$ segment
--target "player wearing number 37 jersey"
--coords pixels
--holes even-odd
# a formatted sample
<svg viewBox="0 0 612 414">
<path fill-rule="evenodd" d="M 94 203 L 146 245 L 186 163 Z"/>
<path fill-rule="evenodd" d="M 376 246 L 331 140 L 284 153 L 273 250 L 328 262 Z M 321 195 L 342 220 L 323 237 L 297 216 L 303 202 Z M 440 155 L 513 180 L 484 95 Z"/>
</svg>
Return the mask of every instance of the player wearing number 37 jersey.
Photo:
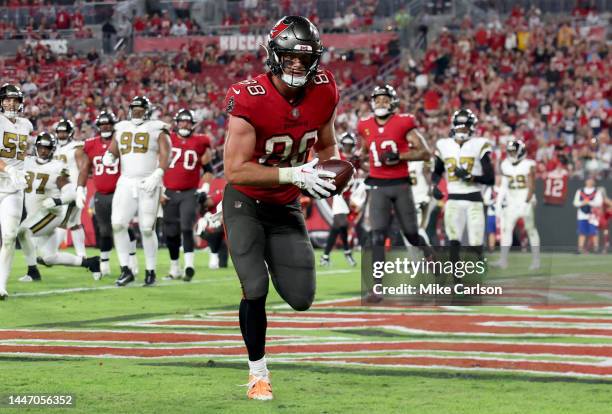
<svg viewBox="0 0 612 414">
<path fill-rule="evenodd" d="M 305 17 L 289 16 L 281 19 L 269 33 L 267 45 L 269 72 L 231 86 L 224 101 L 229 117 L 224 156 L 225 174 L 228 182 L 223 199 L 223 215 L 230 253 L 242 286 L 243 296 L 239 312 L 241 330 L 249 355 L 250 374 L 247 394 L 250 399 L 272 399 L 272 392 L 265 360 L 266 313 L 265 306 L 270 276 L 278 293 L 294 310 L 305 311 L 312 305 L 315 292 L 315 268 L 314 255 L 297 199 L 301 189 L 316 198 L 329 197 L 335 186 L 324 178 L 333 178 L 335 173 L 315 168 L 317 161 L 339 156 L 334 131 L 335 110 L 339 97 L 335 82 L 330 72 L 318 69 L 322 46 L 317 28 Z M 311 147 L 320 157 L 308 162 Z"/>
</svg>

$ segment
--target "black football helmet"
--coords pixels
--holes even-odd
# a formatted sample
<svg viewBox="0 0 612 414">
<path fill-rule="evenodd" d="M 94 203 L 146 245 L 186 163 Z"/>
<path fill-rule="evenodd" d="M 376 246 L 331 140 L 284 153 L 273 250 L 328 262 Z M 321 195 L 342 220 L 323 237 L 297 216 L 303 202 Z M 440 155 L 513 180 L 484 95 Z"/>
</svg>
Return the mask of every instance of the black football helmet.
<svg viewBox="0 0 612 414">
<path fill-rule="evenodd" d="M 36 156 L 39 163 L 47 163 L 52 160 L 58 145 L 58 141 L 55 135 L 47 132 L 43 132 L 38 134 L 35 140 L 35 146 L 34 151 Z M 39 152 L 39 147 L 44 147 L 49 148 L 49 152 L 46 156 L 42 156 Z"/>
<path fill-rule="evenodd" d="M 174 120 L 177 125 L 176 126 L 177 131 L 180 136 L 186 138 L 192 135 L 195 125 L 195 116 L 194 112 L 185 108 L 181 108 L 175 115 Z M 178 121 L 187 121 L 191 123 L 191 127 L 187 128 L 178 128 Z"/>
<path fill-rule="evenodd" d="M 145 120 L 149 119 L 153 109 L 152 105 L 150 101 L 146 96 L 142 95 L 143 96 L 135 96 L 132 100 L 129 106 L 128 118 L 133 122 L 139 125 Z M 132 117 L 132 109 L 136 107 L 140 107 L 145 109 L 145 113 L 142 119 Z"/>
<path fill-rule="evenodd" d="M 15 119 L 19 113 L 23 112 L 24 108 L 24 94 L 18 86 L 12 84 L 6 83 L 0 87 L 0 110 L 7 118 L 11 119 Z M 9 111 L 5 109 L 4 100 L 8 98 L 15 98 L 19 100 L 19 105 L 16 111 Z"/>
<path fill-rule="evenodd" d="M 478 120 L 475 114 L 469 109 L 465 108 L 466 109 L 460 109 L 455 112 L 452 117 L 451 136 L 459 139 L 464 140 L 469 139 L 474 132 L 477 124 Z M 467 132 L 457 132 L 457 129 L 467 128 Z"/>
<path fill-rule="evenodd" d="M 97 117 L 95 121 L 95 125 L 100 131 L 101 136 L 104 138 L 110 138 L 114 132 L 108 128 L 102 129 L 103 125 L 110 125 L 113 127 L 118 121 L 115 115 L 112 111 L 108 111 L 104 110 Z"/>
<path fill-rule="evenodd" d="M 301 16 L 285 16 L 276 23 L 268 35 L 268 40 L 266 49 L 268 54 L 266 63 L 273 75 L 278 77 L 291 87 L 302 87 L 316 75 L 323 48 L 319 32 L 315 25 L 306 18 Z M 298 56 L 305 68 L 306 72 L 304 76 L 297 76 L 292 73 L 285 73 L 283 59 L 285 55 L 289 55 Z"/>
<path fill-rule="evenodd" d="M 75 128 L 73 122 L 65 118 L 61 119 L 55 124 L 54 129 L 58 142 L 62 145 L 64 145 L 72 140 L 75 132 Z M 65 133 L 67 134 L 66 138 L 62 139 L 59 138 L 59 133 Z"/>
<path fill-rule="evenodd" d="M 507 143 L 506 148 L 506 152 L 510 161 L 513 163 L 517 163 L 524 159 L 526 155 L 526 147 L 524 142 L 519 139 L 511 140 Z"/>
<path fill-rule="evenodd" d="M 341 146 L 342 152 L 346 154 L 352 154 L 354 151 L 357 142 L 355 134 L 354 134 L 350 132 L 346 132 L 341 135 L 341 136 L 339 141 Z"/>
<path fill-rule="evenodd" d="M 370 104 L 372 110 L 377 117 L 386 117 L 396 111 L 399 107 L 399 100 L 396 90 L 390 85 L 386 84 L 384 85 L 375 87 L 371 95 Z M 390 105 L 386 108 L 377 108 L 375 104 L 376 96 L 388 96 L 390 99 Z"/>
</svg>

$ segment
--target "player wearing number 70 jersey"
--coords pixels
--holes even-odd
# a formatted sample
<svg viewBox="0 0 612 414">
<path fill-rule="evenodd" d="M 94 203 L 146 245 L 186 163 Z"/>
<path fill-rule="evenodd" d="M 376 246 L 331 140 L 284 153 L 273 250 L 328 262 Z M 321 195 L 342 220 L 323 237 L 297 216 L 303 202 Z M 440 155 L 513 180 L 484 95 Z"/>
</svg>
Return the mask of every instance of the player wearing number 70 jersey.
<svg viewBox="0 0 612 414">
<path fill-rule="evenodd" d="M 99 232 L 98 244 L 100 248 L 101 266 L 101 276 L 110 275 L 110 265 L 109 258 L 113 243 L 113 233 L 111 223 L 112 202 L 118 180 L 120 176 L 120 165 L 119 160 L 109 166 L 103 165 L 102 160 L 104 154 L 110 146 L 112 141 L 114 126 L 117 122 L 115 114 L 111 111 L 102 111 L 95 120 L 95 125 L 100 130 L 100 135 L 86 140 L 83 147 L 77 150 L 82 152 L 76 194 L 76 204 L 79 209 L 83 209 L 86 205 L 87 195 L 86 187 L 89 174 L 91 172 L 96 191 L 94 195 L 94 209 Z M 135 275 L 138 271 L 137 259 L 135 254 L 136 246 L 135 238 L 130 229 L 129 234 L 131 242 L 130 251 L 130 268 Z"/>
<path fill-rule="evenodd" d="M 155 227 L 164 173 L 168 167 L 171 145 L 168 131 L 170 126 L 161 121 L 149 119 L 153 107 L 146 96 L 135 96 L 129 106 L 129 120 L 115 124 L 115 132 L 110 146 L 104 155 L 102 161 L 105 166 L 112 166 L 119 157 L 121 164 L 121 173 L 113 199 L 111 219 L 115 244 L 121 268 L 121 274 L 115 283 L 119 286 L 124 286 L 134 281 L 134 276 L 129 267 L 129 258 L 130 242 L 128 232 L 128 226 L 133 217 L 138 215 L 139 228 L 141 233 L 146 265 L 145 286 L 152 286 L 155 282 L 155 276 L 158 242 Z"/>
<path fill-rule="evenodd" d="M 195 274 L 194 259 L 194 227 L 196 220 L 196 211 L 198 202 L 204 202 L 210 187 L 206 182 L 201 190 L 197 191 L 203 167 L 209 163 L 211 158 L 210 143 L 210 137 L 194 134 L 195 121 L 193 111 L 186 109 L 180 109 L 175 116 L 176 132 L 172 132 L 170 136 L 172 145 L 169 167 L 164 177 L 165 192 L 162 197 L 163 202 L 164 232 L 171 260 L 170 271 L 166 279 L 178 279 L 182 277 L 184 281 L 190 281 Z M 181 241 L 181 236 L 184 254 L 185 267 L 183 276 L 178 263 Z"/>
</svg>

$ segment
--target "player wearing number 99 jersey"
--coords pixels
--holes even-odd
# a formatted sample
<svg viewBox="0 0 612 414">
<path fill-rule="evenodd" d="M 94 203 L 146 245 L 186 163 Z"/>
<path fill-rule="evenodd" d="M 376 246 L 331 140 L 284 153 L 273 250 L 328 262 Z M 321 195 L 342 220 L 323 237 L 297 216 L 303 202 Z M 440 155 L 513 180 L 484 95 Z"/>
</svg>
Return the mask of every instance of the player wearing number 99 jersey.
<svg viewBox="0 0 612 414">
<path fill-rule="evenodd" d="M 197 198 L 201 200 L 206 197 L 206 191 L 201 191 L 196 194 L 203 168 L 211 159 L 210 144 L 210 138 L 204 135 L 198 135 L 193 133 L 195 122 L 193 111 L 186 109 L 180 109 L 174 117 L 176 130 L 170 135 L 172 146 L 169 167 L 164 177 L 164 185 L 166 189 L 163 196 L 163 207 L 164 231 L 171 261 L 169 274 L 166 279 L 177 279 L 182 277 L 178 262 L 182 236 L 185 265 L 184 281 L 190 281 L 195 274 L 194 261 L 194 228 L 196 217 Z"/>
<path fill-rule="evenodd" d="M 288 15 L 275 24 L 268 37 L 267 47 L 269 72 L 231 86 L 224 101 L 229 117 L 224 156 L 225 175 L 228 182 L 222 204 L 230 254 L 242 286 L 243 294 L 239 313 L 241 330 L 248 350 L 250 371 L 248 397 L 252 399 L 272 399 L 272 393 L 264 356 L 266 324 L 265 307 L 270 275 L 279 294 L 294 310 L 305 311 L 312 305 L 315 292 L 315 270 L 314 255 L 297 199 L 302 188 L 315 198 L 329 197 L 335 186 L 324 178 L 335 177 L 334 173 L 314 168 L 319 159 L 307 162 L 312 147 L 322 161 L 339 156 L 334 131 L 335 110 L 339 97 L 335 82 L 330 72 L 317 69 L 323 48 L 317 28 L 305 17 Z"/>
<path fill-rule="evenodd" d="M 159 205 L 163 175 L 168 167 L 171 145 L 168 131 L 170 126 L 161 121 L 149 119 L 153 107 L 146 96 L 135 96 L 129 106 L 129 120 L 115 123 L 115 132 L 110 146 L 102 160 L 104 165 L 111 166 L 118 157 L 121 162 L 121 173 L 113 199 L 111 219 L 115 243 L 121 268 L 121 274 L 115 283 L 119 286 L 124 286 L 135 280 L 129 265 L 129 253 L 130 245 L 128 226 L 133 217 L 137 215 L 141 233 L 146 266 L 145 286 L 152 286 L 155 282 L 156 277 L 155 273 L 157 257 L 158 243 L 155 227 Z"/>
<path fill-rule="evenodd" d="M 423 138 L 416 128 L 416 121 L 412 115 L 397 113 L 399 106 L 399 99 L 394 88 L 390 85 L 376 86 L 372 93 L 370 102 L 373 115 L 363 119 L 358 124 L 358 131 L 363 143 L 361 157 L 369 160 L 369 173 L 365 183 L 371 188 L 369 203 L 369 215 L 372 229 L 373 261 L 384 261 L 384 247 L 390 220 L 392 207 L 397 217 L 403 236 L 414 246 L 421 246 L 426 256 L 431 256 L 431 252 L 422 236 L 418 232 L 418 220 L 410 182 L 408 166 L 409 161 L 429 160 L 431 155 Z M 376 295 L 370 295 L 367 299 L 374 302 L 382 299 Z"/>
<path fill-rule="evenodd" d="M 76 193 L 76 205 L 80 209 L 85 207 L 87 198 L 86 187 L 88 177 L 91 170 L 96 192 L 94 196 L 94 210 L 99 233 L 98 245 L 100 249 L 101 265 L 101 277 L 110 274 L 110 265 L 109 258 L 113 243 L 113 235 L 111 221 L 112 201 L 120 174 L 120 164 L 118 159 L 112 165 L 106 166 L 102 163 L 102 158 L 111 144 L 114 128 L 117 121 L 115 114 L 111 111 L 102 111 L 95 120 L 95 125 L 100 130 L 100 135 L 86 140 L 82 150 L 84 154 L 80 165 Z M 136 244 L 134 236 L 130 230 L 131 245 L 130 250 L 130 267 L 133 273 L 137 273 L 137 260 L 135 253 Z"/>
</svg>

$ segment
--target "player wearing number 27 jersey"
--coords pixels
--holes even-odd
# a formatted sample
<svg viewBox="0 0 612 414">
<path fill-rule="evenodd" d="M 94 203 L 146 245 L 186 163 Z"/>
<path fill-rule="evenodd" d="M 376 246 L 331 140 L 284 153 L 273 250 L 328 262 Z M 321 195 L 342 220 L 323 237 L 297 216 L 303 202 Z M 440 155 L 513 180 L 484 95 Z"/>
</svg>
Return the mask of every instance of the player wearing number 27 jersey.
<svg viewBox="0 0 612 414">
<path fill-rule="evenodd" d="M 314 255 L 297 199 L 301 188 L 315 198 L 329 197 L 335 186 L 324 178 L 333 178 L 335 173 L 315 168 L 318 159 L 307 162 L 312 147 L 322 161 L 339 156 L 334 129 L 335 110 L 339 97 L 335 82 L 330 72 L 317 69 L 323 47 L 317 29 L 306 17 L 288 16 L 281 19 L 270 32 L 267 44 L 269 73 L 230 86 L 225 101 L 226 110 L 229 115 L 228 131 L 224 154 L 224 168 L 228 184 L 225 190 L 222 207 L 230 254 L 242 286 L 243 295 L 239 313 L 241 330 L 248 351 L 250 372 L 247 395 L 252 399 L 272 399 L 272 392 L 264 355 L 266 324 L 265 306 L 270 275 L 279 294 L 294 310 L 305 311 L 312 305 L 315 292 L 315 270 Z"/>
</svg>

